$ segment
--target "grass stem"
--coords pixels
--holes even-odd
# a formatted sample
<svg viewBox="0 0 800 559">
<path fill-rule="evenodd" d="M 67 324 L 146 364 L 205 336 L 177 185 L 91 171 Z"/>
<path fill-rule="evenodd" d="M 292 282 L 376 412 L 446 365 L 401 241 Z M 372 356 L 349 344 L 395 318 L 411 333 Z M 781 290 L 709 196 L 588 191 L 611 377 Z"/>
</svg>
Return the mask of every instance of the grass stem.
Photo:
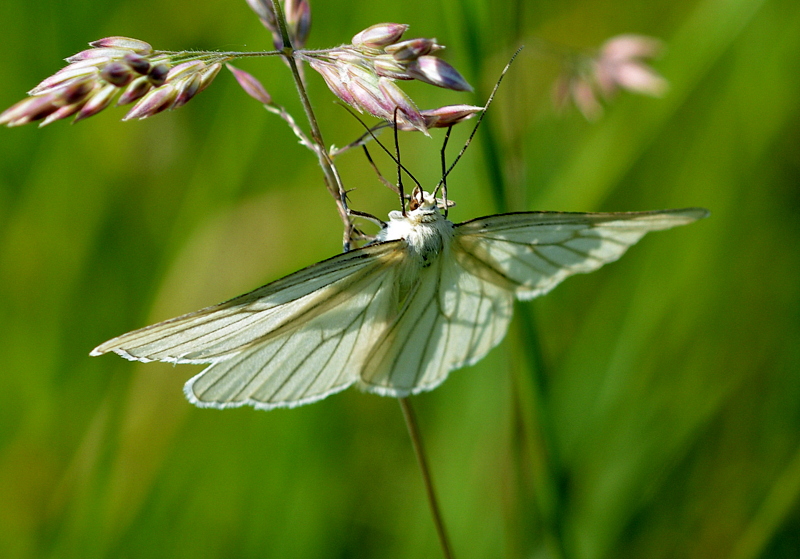
<svg viewBox="0 0 800 559">
<path fill-rule="evenodd" d="M 422 475 L 425 484 L 427 496 L 440 542 L 445 559 L 453 559 L 453 556 L 441 514 L 436 497 L 432 478 L 427 463 L 420 431 L 416 418 L 408 398 L 398 398 Z"/>
</svg>

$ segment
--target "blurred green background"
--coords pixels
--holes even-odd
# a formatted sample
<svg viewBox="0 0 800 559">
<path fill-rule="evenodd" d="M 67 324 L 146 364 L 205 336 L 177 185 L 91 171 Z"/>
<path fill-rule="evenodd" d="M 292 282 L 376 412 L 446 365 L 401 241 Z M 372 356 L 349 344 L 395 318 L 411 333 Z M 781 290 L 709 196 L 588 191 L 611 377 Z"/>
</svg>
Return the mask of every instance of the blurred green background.
<svg viewBox="0 0 800 559">
<path fill-rule="evenodd" d="M 796 0 L 592 0 L 344 2 L 315 1 L 310 48 L 337 45 L 374 22 L 395 21 L 411 24 L 410 36 L 436 37 L 449 48 L 443 54 L 477 87 L 475 97 L 409 83 L 407 90 L 422 107 L 482 102 L 517 45 L 528 44 L 504 82 L 477 140 L 449 181 L 456 222 L 502 210 L 616 211 L 701 206 L 711 209 L 711 219 L 647 237 L 616 264 L 567 281 L 547 297 L 517 306 L 516 321 L 503 344 L 475 367 L 456 372 L 437 391 L 414 398 L 457 558 L 800 557 L 800 195 L 800 13 Z M 133 364 L 112 356 L 88 358 L 91 348 L 114 335 L 235 296 L 339 251 L 341 227 L 313 159 L 283 123 L 245 95 L 226 72 L 182 110 L 122 124 L 123 109 L 111 109 L 82 123 L 0 130 L 0 552 L 3 558 L 208 557 L 440 557 L 420 477 L 397 402 L 352 390 L 295 410 L 199 410 L 185 402 L 180 387 L 199 367 Z M 158 48 L 270 49 L 271 39 L 243 0 L 192 1 L 6 0 L 0 4 L 0 48 L 4 54 L 0 107 L 9 106 L 91 40 L 115 34 L 142 38 Z M 549 99 L 558 66 L 535 48 L 535 37 L 585 49 L 626 31 L 665 39 L 669 49 L 655 65 L 672 84 L 663 100 L 622 94 L 595 124 L 573 110 L 557 115 Z M 338 160 L 355 207 L 382 216 L 395 207 L 395 198 L 381 186 L 359 152 Z M 346 144 L 361 130 L 314 74 L 310 76 L 312 98 L 328 143 Z M 438 180 L 440 135 L 403 137 L 404 160 L 425 185 Z M 261 79 L 275 99 L 302 117 L 287 70 L 276 58 L 239 63 Z"/>
</svg>

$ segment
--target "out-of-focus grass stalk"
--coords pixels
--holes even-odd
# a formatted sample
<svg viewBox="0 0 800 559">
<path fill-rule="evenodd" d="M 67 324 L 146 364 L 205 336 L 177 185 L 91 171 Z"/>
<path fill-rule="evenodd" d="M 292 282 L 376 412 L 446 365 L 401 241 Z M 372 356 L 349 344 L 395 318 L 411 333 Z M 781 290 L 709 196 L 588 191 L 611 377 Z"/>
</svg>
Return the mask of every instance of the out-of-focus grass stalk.
<svg viewBox="0 0 800 559">
<path fill-rule="evenodd" d="M 542 208 L 565 207 L 597 207 L 609 194 L 617 182 L 630 168 L 656 135 L 677 112 L 712 66 L 726 51 L 759 10 L 766 0 L 706 0 L 699 3 L 674 36 L 668 40 L 669 54 L 660 66 L 660 71 L 671 80 L 669 94 L 647 111 L 641 112 L 632 104 L 618 110 L 586 137 L 566 166 L 558 171 L 538 199 Z M 622 136 L 628 137 L 624 143 L 617 140 Z"/>
<path fill-rule="evenodd" d="M 421 435 L 418 424 L 409 399 L 407 398 L 398 398 L 409 433 L 426 488 L 426 492 L 442 550 L 445 559 L 452 559 L 453 557 L 449 541 L 441 513 L 439 508 L 432 477 L 428 466 Z"/>
<path fill-rule="evenodd" d="M 312 131 L 314 149 L 324 176 L 326 185 L 337 204 L 337 209 L 344 224 L 343 248 L 346 253 L 350 247 L 352 227 L 346 203 L 345 192 L 339 180 L 337 171 L 322 138 L 318 123 L 306 91 L 304 81 L 293 55 L 294 50 L 291 44 L 284 12 L 278 0 L 272 0 L 272 5 L 282 37 L 284 55 L 291 69 L 297 90 Z M 437 532 L 445 559 L 452 559 L 452 553 L 436 497 L 432 478 L 428 468 L 420 431 L 408 398 L 399 398 L 400 404 L 426 488 L 426 493 L 433 516 Z"/>
<path fill-rule="evenodd" d="M 308 97 L 303 79 L 293 55 L 294 50 L 289 35 L 285 16 L 278 0 L 272 0 L 273 9 L 275 13 L 277 22 L 282 36 L 284 57 L 287 61 L 291 69 L 298 93 L 312 131 L 312 136 L 318 161 L 323 173 L 326 186 L 329 192 L 336 202 L 337 210 L 344 225 L 343 238 L 343 251 L 348 251 L 350 247 L 350 239 L 352 232 L 352 226 L 347 210 L 345 193 L 338 179 L 338 175 L 324 143 L 318 123 Z"/>
<path fill-rule="evenodd" d="M 761 506 L 744 532 L 734 546 L 730 559 L 754 559 L 763 556 L 765 549 L 800 499 L 800 449 L 798 449 L 789 464 L 775 481 Z"/>
<path fill-rule="evenodd" d="M 524 354 L 528 367 L 513 366 L 515 394 L 513 423 L 519 428 L 515 458 L 520 494 L 529 486 L 533 495 L 522 495 L 521 512 L 532 507 L 541 524 L 545 547 L 553 559 L 566 559 L 570 557 L 564 539 L 564 497 L 561 471 L 554 442 L 554 433 L 546 390 L 545 369 L 534 320 L 530 309 L 517 309 L 517 325 L 515 329 L 519 341 L 517 350 Z M 502 170 L 502 148 L 489 125 L 481 129 L 481 146 L 487 170 L 489 186 L 496 210 L 500 212 L 509 212 L 507 185 Z M 484 74 L 483 62 L 486 58 L 481 52 L 480 26 L 467 7 L 462 10 L 466 46 L 470 52 L 468 59 L 471 64 L 478 99 L 483 99 L 487 96 L 480 86 L 485 81 L 479 78 Z M 540 546 L 526 535 L 517 533 L 522 553 L 526 555 Z M 532 523 L 522 518 L 519 525 L 530 528 L 531 533 L 539 532 Z M 524 549 L 527 545 L 533 549 Z"/>
</svg>

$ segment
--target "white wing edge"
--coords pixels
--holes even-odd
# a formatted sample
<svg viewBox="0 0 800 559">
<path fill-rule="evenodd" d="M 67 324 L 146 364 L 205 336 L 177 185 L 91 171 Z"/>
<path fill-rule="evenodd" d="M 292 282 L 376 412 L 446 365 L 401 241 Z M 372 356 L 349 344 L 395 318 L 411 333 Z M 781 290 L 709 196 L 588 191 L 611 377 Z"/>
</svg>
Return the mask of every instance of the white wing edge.
<svg viewBox="0 0 800 559">
<path fill-rule="evenodd" d="M 93 357 L 112 352 L 130 361 L 148 363 L 157 361 L 178 364 L 205 364 L 217 362 L 233 356 L 233 354 L 212 361 L 206 360 L 191 360 L 179 357 L 154 359 L 146 357 L 136 357 L 117 344 L 135 334 L 150 331 L 172 325 L 177 326 L 188 319 L 211 314 L 239 301 L 246 303 L 251 302 L 260 298 L 260 292 L 265 297 L 284 289 L 287 282 L 290 288 L 300 281 L 303 276 L 307 276 L 320 267 L 339 264 L 338 259 L 344 263 L 354 259 L 365 258 L 372 252 L 379 253 L 401 242 L 397 240 L 392 240 L 372 244 L 340 254 L 310 265 L 288 275 L 268 283 L 249 292 L 232 298 L 217 304 L 206 307 L 130 331 L 105 341 L 90 351 L 89 355 Z"/>
<path fill-rule="evenodd" d="M 460 223 L 455 227 L 458 234 L 469 236 L 509 230 L 564 225 L 587 224 L 588 228 L 603 227 L 640 230 L 640 238 L 649 232 L 664 230 L 691 223 L 709 216 L 710 211 L 699 207 L 688 208 L 625 212 L 599 212 L 593 213 L 548 211 L 526 212 L 516 212 L 486 216 Z M 525 290 L 513 290 L 516 298 L 522 301 L 528 301 L 547 294 L 567 278 L 578 273 L 588 273 L 620 259 L 632 245 L 638 243 L 638 239 L 622 249 L 616 257 L 602 260 L 598 265 L 590 270 L 570 273 L 537 289 Z M 531 223 L 533 218 L 537 219 L 535 223 Z M 504 223 L 498 224 L 501 219 Z"/>
<path fill-rule="evenodd" d="M 223 403 L 202 401 L 197 398 L 194 393 L 193 388 L 194 383 L 207 371 L 205 369 L 191 378 L 184 384 L 183 391 L 186 398 L 190 403 L 200 408 L 222 410 L 250 406 L 258 410 L 267 411 L 275 409 L 290 409 L 319 401 L 331 395 L 342 391 L 350 387 L 355 381 L 345 385 L 337 387 L 331 390 L 302 399 L 286 402 L 266 403 L 255 400 L 249 398 L 245 400 L 235 402 Z"/>
<path fill-rule="evenodd" d="M 710 212 L 706 208 L 696 207 L 686 207 L 688 208 L 657 210 L 621 212 L 592 212 L 588 213 L 580 212 L 538 211 L 514 212 L 478 217 L 456 224 L 456 230 L 464 232 L 476 227 L 482 227 L 481 221 L 499 218 L 509 219 L 518 218 L 520 223 L 508 222 L 504 228 L 512 229 L 521 226 L 530 226 L 530 217 L 536 217 L 539 221 L 538 225 L 544 226 L 548 225 L 585 223 L 587 219 L 593 224 L 598 224 L 616 221 L 644 220 L 661 216 L 667 216 L 672 219 L 672 223 L 664 225 L 663 229 L 690 223 L 709 216 Z"/>
</svg>

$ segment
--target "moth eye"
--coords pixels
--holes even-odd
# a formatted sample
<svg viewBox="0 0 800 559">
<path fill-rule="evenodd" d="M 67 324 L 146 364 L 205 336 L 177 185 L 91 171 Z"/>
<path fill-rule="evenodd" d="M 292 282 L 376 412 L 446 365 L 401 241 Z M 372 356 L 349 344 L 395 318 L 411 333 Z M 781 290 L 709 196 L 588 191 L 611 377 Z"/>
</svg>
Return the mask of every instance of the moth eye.
<svg viewBox="0 0 800 559">
<path fill-rule="evenodd" d="M 414 188 L 414 189 L 409 199 L 409 210 L 411 211 L 415 210 L 420 207 L 423 203 L 424 199 L 424 194 L 420 187 L 418 186 Z"/>
</svg>

